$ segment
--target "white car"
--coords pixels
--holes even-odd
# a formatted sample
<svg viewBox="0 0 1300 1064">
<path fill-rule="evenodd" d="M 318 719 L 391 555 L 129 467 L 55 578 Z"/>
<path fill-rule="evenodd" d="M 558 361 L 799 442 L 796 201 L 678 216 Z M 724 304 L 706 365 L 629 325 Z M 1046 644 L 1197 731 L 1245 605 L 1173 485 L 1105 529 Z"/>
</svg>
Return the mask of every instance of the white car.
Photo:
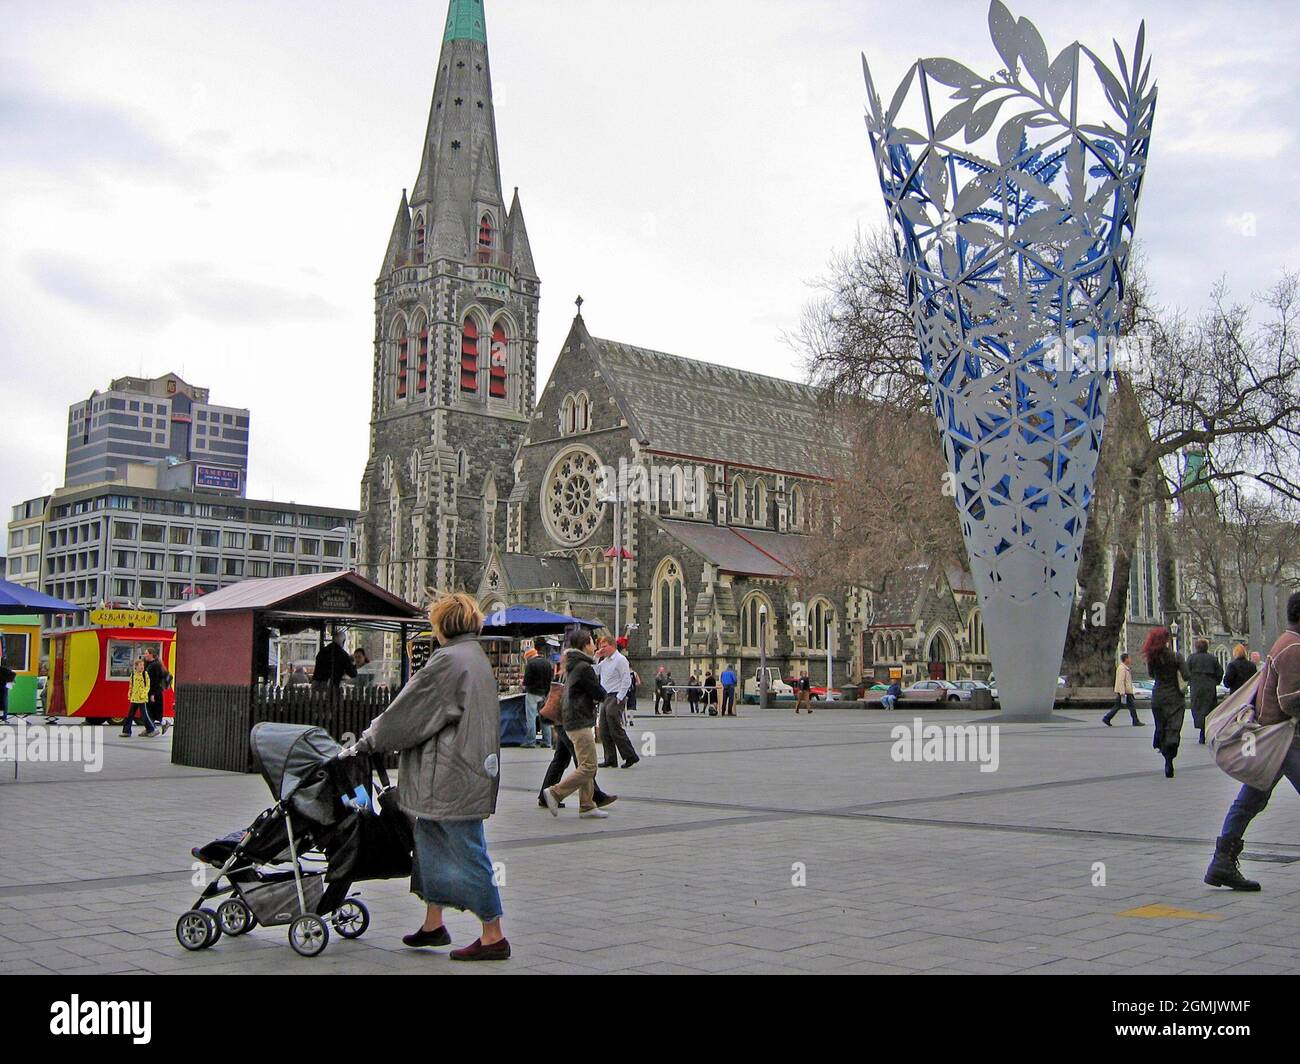
<svg viewBox="0 0 1300 1064">
<path fill-rule="evenodd" d="M 1134 693 L 1135 701 L 1143 701 L 1150 702 L 1152 698 L 1154 686 L 1154 681 L 1149 680 L 1134 681 Z"/>
<path fill-rule="evenodd" d="M 957 702 L 970 701 L 972 696 L 971 691 L 963 689 L 948 681 L 942 680 L 924 680 L 913 684 L 904 690 L 904 696 L 911 692 L 927 692 L 941 691 L 945 692 L 945 700 L 949 702 Z"/>
</svg>

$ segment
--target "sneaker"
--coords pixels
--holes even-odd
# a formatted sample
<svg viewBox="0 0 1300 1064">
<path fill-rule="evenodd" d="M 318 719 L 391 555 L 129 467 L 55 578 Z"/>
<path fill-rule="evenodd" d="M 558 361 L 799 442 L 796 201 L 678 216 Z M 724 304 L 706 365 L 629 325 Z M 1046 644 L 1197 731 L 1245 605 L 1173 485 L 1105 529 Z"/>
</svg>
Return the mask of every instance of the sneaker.
<svg viewBox="0 0 1300 1064">
<path fill-rule="evenodd" d="M 618 801 L 618 796 L 614 795 L 603 795 L 595 801 L 598 809 L 604 809 Z"/>
<path fill-rule="evenodd" d="M 548 809 L 551 813 L 553 817 L 558 817 L 560 805 L 559 801 L 550 788 L 545 788 L 542 793 L 542 797 Z"/>
<path fill-rule="evenodd" d="M 141 733 L 139 737 L 144 738 L 157 738 L 163 733 L 158 730 Z"/>
<path fill-rule="evenodd" d="M 452 951 L 449 956 L 451 960 L 465 962 L 486 962 L 505 961 L 511 958 L 511 948 L 508 940 L 503 939 L 491 945 L 484 945 L 480 939 L 475 941 L 472 945 L 463 949 Z"/>
<path fill-rule="evenodd" d="M 582 819 L 606 819 L 610 817 L 610 814 L 601 808 L 595 808 L 580 812 L 579 817 Z"/>
</svg>

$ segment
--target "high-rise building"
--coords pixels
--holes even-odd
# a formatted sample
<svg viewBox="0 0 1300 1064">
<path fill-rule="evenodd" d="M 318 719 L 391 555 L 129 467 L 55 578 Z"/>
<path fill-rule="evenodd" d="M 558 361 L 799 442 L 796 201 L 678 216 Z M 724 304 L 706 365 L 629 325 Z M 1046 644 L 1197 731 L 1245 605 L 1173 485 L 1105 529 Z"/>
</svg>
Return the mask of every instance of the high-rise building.
<svg viewBox="0 0 1300 1064">
<path fill-rule="evenodd" d="M 535 408 L 539 285 L 517 189 L 508 207 L 501 184 L 490 65 L 482 0 L 451 0 L 419 171 L 411 194 L 403 193 L 376 289 L 376 320 L 370 457 L 363 477 L 360 563 L 364 574 L 411 601 L 421 601 L 427 590 L 475 587 L 493 546 L 505 543 L 505 506 L 513 481 L 513 459 Z"/>
<path fill-rule="evenodd" d="M 243 496 L 248 465 L 250 411 L 211 404 L 208 389 L 193 387 L 173 373 L 154 379 L 127 377 L 114 380 L 106 392 L 94 392 L 87 400 L 75 404 L 69 409 L 65 478 L 65 487 L 125 480 L 130 466 L 157 463 L 183 464 L 193 468 L 190 487 Z"/>
</svg>

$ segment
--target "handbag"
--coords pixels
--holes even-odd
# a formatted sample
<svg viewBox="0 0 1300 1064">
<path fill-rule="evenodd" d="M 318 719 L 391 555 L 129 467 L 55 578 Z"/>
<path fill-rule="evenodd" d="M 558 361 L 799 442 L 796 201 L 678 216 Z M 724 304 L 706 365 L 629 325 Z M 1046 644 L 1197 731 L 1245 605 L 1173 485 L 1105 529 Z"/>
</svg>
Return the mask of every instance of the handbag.
<svg viewBox="0 0 1300 1064">
<path fill-rule="evenodd" d="M 539 716 L 550 724 L 557 726 L 562 725 L 562 707 L 565 688 L 565 684 L 556 682 L 552 684 L 546 700 L 539 712 Z"/>
<path fill-rule="evenodd" d="M 1264 669 L 1226 698 L 1206 720 L 1206 734 L 1217 764 L 1226 773 L 1240 782 L 1261 791 L 1271 790 L 1278 778 L 1282 764 L 1296 737 L 1296 721 L 1290 718 L 1274 724 L 1263 725 L 1258 722 L 1258 696 L 1266 675 L 1274 670 L 1271 657 Z"/>
</svg>

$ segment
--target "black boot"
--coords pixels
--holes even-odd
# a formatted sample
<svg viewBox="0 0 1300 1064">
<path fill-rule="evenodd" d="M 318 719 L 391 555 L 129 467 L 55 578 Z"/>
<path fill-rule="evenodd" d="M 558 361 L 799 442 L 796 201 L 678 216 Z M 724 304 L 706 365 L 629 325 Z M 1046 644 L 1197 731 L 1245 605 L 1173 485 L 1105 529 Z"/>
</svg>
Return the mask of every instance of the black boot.
<svg viewBox="0 0 1300 1064">
<path fill-rule="evenodd" d="M 1173 760 L 1170 756 L 1166 755 L 1165 760 L 1165 769 L 1164 769 L 1166 778 L 1174 779 L 1175 773 L 1174 764 Z"/>
<path fill-rule="evenodd" d="M 1244 841 L 1239 838 L 1220 837 L 1216 841 L 1216 848 L 1213 860 L 1204 878 L 1204 882 L 1209 885 L 1227 887 L 1233 890 L 1251 892 L 1260 890 L 1260 884 L 1245 878 L 1240 872 L 1238 859 L 1244 847 Z"/>
</svg>

